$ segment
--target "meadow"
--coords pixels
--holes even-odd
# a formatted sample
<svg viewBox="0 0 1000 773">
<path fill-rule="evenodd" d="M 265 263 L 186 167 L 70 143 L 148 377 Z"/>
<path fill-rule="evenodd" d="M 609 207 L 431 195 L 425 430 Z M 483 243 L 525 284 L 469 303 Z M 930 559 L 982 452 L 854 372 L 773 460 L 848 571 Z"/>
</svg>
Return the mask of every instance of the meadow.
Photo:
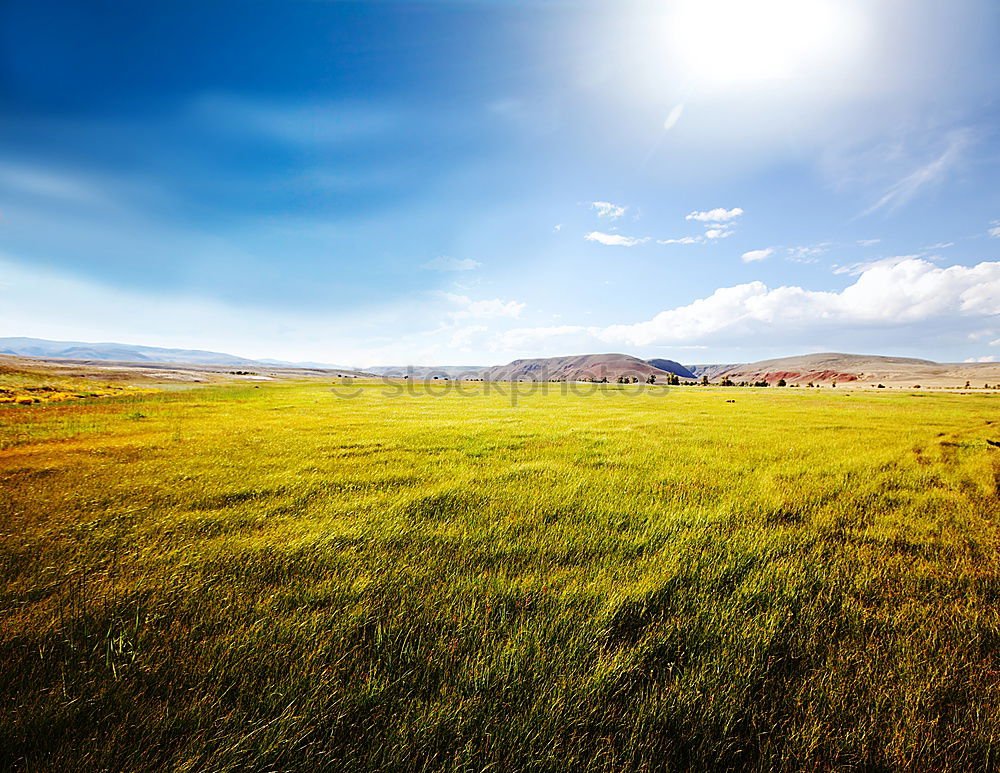
<svg viewBox="0 0 1000 773">
<path fill-rule="evenodd" d="M 1000 394 L 596 385 L 578 389 L 492 386 L 312 382 L 237 385 L 0 407 L 0 766 L 15 770 L 356 771 L 985 770 L 998 767 L 1000 744 L 1000 452 L 985 441 L 1000 438 Z"/>
</svg>

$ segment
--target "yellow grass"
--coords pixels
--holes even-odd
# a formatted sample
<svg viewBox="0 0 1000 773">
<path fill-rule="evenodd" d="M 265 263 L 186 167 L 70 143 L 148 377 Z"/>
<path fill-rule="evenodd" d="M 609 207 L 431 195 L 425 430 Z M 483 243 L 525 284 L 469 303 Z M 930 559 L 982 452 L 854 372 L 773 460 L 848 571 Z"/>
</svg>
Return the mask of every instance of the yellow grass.
<svg viewBox="0 0 1000 773">
<path fill-rule="evenodd" d="M 984 441 L 1000 437 L 1000 395 L 568 385 L 447 385 L 311 383 L 232 387 L 0 408 L 0 696 L 0 767 L 55 770 L 434 770 L 967 769 L 995 767 L 1000 726 L 1000 554 L 997 532 L 1000 454 Z"/>
</svg>

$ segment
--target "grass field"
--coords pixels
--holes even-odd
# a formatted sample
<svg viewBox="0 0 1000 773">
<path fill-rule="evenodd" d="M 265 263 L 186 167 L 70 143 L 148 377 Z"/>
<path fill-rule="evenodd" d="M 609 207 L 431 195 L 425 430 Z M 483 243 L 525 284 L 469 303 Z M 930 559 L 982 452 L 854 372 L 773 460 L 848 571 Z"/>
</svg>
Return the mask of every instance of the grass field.
<svg viewBox="0 0 1000 773">
<path fill-rule="evenodd" d="M 1000 452 L 984 442 L 1000 438 L 1000 395 L 614 386 L 568 395 L 560 385 L 518 397 L 475 383 L 442 395 L 445 385 L 400 387 L 392 395 L 379 383 L 339 387 L 315 382 L 229 387 L 0 408 L 0 768 L 35 770 L 649 771 L 698 769 L 985 770 L 1000 765 Z"/>
<path fill-rule="evenodd" d="M 116 384 L 97 381 L 90 379 L 54 376 L 40 368 L 27 370 L 7 367 L 0 358 L 0 406 L 8 404 L 30 405 L 40 403 L 100 397 L 122 397 L 154 392 L 154 389 L 131 384 Z"/>
</svg>

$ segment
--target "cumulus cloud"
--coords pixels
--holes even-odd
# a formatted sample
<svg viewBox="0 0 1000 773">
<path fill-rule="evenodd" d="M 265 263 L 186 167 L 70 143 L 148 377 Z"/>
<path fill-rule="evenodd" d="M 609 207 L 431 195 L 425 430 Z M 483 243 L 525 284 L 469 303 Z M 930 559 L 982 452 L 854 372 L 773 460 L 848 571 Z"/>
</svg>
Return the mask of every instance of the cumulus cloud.
<svg viewBox="0 0 1000 773">
<path fill-rule="evenodd" d="M 526 303 L 497 299 L 475 300 L 467 296 L 453 293 L 443 292 L 441 296 L 457 308 L 449 312 L 449 317 L 454 320 L 478 318 L 518 318 Z"/>
<path fill-rule="evenodd" d="M 723 227 L 721 228 L 711 228 L 706 230 L 705 235 L 706 238 L 712 240 L 726 238 L 734 234 L 734 230 Z"/>
<path fill-rule="evenodd" d="M 608 246 L 616 246 L 631 247 L 648 241 L 648 238 L 639 238 L 626 236 L 618 234 L 609 234 L 596 231 L 585 234 L 584 238 L 589 241 L 593 241 Z"/>
<path fill-rule="evenodd" d="M 421 268 L 426 270 L 443 271 L 467 271 L 477 269 L 483 265 L 479 262 L 470 258 L 459 259 L 446 256 L 440 256 L 422 264 Z"/>
<path fill-rule="evenodd" d="M 613 220 L 623 216 L 627 208 L 610 202 L 602 201 L 594 201 L 590 206 L 597 211 L 598 217 L 605 217 Z"/>
<path fill-rule="evenodd" d="M 991 363 L 996 361 L 994 355 L 989 355 L 985 356 L 968 358 L 963 361 L 966 363 Z"/>
<path fill-rule="evenodd" d="M 742 254 L 741 259 L 745 262 L 752 262 L 764 260 L 774 253 L 774 247 L 769 247 L 764 249 L 751 250 Z"/>
<path fill-rule="evenodd" d="M 556 328 L 531 328 L 507 331 L 502 340 L 511 348 L 523 348 L 556 337 L 576 336 L 607 345 L 635 347 L 688 345 L 723 340 L 729 344 L 757 340 L 762 336 L 779 334 L 790 340 L 814 341 L 820 333 L 862 329 L 883 330 L 905 327 L 911 331 L 915 324 L 935 325 L 940 329 L 978 323 L 1000 314 L 1000 262 L 985 262 L 969 267 L 959 265 L 943 268 L 923 259 L 910 258 L 872 265 L 842 291 L 815 291 L 796 286 L 769 287 L 760 281 L 720 288 L 708 296 L 681 307 L 665 310 L 646 322 L 602 327 L 561 326 Z"/>
<path fill-rule="evenodd" d="M 742 215 L 744 212 L 742 208 L 737 207 L 732 209 L 718 208 L 705 211 L 693 211 L 686 216 L 686 220 L 691 220 L 703 222 L 720 223 L 732 220 Z"/>
</svg>

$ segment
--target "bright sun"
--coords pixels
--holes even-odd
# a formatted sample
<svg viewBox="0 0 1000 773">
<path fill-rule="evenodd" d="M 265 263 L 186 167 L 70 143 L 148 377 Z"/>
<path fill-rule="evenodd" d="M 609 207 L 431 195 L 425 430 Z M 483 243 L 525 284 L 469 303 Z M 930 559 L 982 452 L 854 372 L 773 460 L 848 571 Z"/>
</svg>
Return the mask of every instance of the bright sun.
<svg viewBox="0 0 1000 773">
<path fill-rule="evenodd" d="M 768 82 L 807 79 L 817 75 L 831 75 L 850 58 L 860 42 L 861 32 L 857 17 L 848 0 L 679 0 L 670 4 L 661 31 L 673 66 L 679 67 L 691 87 L 714 90 L 737 89 Z"/>
</svg>

